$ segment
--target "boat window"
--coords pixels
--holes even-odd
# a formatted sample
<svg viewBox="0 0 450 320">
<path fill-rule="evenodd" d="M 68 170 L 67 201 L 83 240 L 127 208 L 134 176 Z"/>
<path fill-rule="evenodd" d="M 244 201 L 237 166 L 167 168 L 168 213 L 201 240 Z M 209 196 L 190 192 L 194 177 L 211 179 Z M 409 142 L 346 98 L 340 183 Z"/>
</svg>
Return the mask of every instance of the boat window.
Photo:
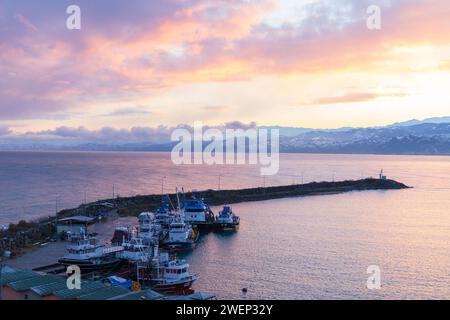
<svg viewBox="0 0 450 320">
<path fill-rule="evenodd" d="M 186 209 L 186 212 L 193 212 L 191 213 L 198 212 L 202 212 L 205 210 L 201 208 L 199 209 Z"/>
</svg>

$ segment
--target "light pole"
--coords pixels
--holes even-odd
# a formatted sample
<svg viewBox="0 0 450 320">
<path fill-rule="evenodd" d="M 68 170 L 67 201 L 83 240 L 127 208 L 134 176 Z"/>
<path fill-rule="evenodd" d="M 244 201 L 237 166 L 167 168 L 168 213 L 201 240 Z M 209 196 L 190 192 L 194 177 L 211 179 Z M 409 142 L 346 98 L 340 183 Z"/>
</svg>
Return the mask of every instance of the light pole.
<svg viewBox="0 0 450 320">
<path fill-rule="evenodd" d="M 164 176 L 162 177 L 161 190 L 161 195 L 164 195 L 164 181 L 166 178 L 166 176 Z"/>
</svg>

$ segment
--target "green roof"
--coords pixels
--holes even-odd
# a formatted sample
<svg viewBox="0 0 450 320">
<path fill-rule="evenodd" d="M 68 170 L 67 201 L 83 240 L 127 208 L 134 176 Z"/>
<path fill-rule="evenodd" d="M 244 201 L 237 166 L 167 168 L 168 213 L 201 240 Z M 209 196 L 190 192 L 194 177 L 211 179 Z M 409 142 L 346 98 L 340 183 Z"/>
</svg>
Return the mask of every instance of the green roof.
<svg viewBox="0 0 450 320">
<path fill-rule="evenodd" d="M 31 288 L 32 291 L 39 295 L 43 297 L 53 294 L 54 292 L 62 290 L 67 289 L 67 280 L 61 277 L 61 278 L 56 280 L 55 282 L 41 285 Z"/>
<path fill-rule="evenodd" d="M 132 292 L 127 293 L 129 294 L 120 295 L 122 296 L 117 296 L 110 300 L 128 300 L 126 301 L 135 300 L 158 300 L 163 299 L 164 296 L 154 291 L 150 290 L 144 290 L 146 291 Z"/>
<path fill-rule="evenodd" d="M 30 278 L 36 276 L 36 273 L 26 270 L 27 271 L 22 271 L 12 272 L 2 273 L 0 281 L 0 285 L 4 285 L 13 282 L 19 281 Z"/>
<path fill-rule="evenodd" d="M 102 289 L 100 289 L 85 295 L 79 297 L 80 300 L 105 300 L 118 296 L 125 294 L 131 291 L 121 286 L 112 286 L 110 287 L 106 287 Z"/>
<path fill-rule="evenodd" d="M 28 290 L 34 287 L 47 284 L 55 283 L 58 279 L 56 276 L 52 275 L 41 275 L 35 274 L 35 275 L 26 279 L 18 281 L 8 283 L 8 286 L 12 288 L 17 291 L 23 291 Z"/>
<path fill-rule="evenodd" d="M 83 295 L 85 295 L 106 287 L 103 283 L 97 281 L 95 282 L 83 280 L 81 282 L 81 289 L 66 289 L 68 288 L 58 291 L 54 292 L 55 295 L 60 298 L 65 299 L 76 299 Z"/>
</svg>

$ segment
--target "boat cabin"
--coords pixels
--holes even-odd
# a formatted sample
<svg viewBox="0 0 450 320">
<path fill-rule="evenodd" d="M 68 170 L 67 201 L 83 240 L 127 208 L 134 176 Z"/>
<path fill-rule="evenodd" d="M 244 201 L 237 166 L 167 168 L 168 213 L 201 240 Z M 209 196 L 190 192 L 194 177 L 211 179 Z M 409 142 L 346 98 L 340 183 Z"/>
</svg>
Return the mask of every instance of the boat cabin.
<svg viewBox="0 0 450 320">
<path fill-rule="evenodd" d="M 204 203 L 203 199 L 197 200 L 199 199 L 187 200 L 184 207 L 184 213 L 185 221 L 195 224 L 202 224 L 207 223 L 215 219 L 208 206 Z"/>
<path fill-rule="evenodd" d="M 164 277 L 167 279 L 173 279 L 173 280 L 185 278 L 190 276 L 189 271 L 188 273 L 189 268 L 189 264 L 187 264 L 184 260 L 180 262 L 178 261 L 172 261 L 167 264 L 164 268 L 164 273 L 165 271 Z"/>
<path fill-rule="evenodd" d="M 68 234 L 88 234 L 95 233 L 95 225 L 96 219 L 94 218 L 83 216 L 75 216 L 57 220 L 57 235 Z"/>
</svg>

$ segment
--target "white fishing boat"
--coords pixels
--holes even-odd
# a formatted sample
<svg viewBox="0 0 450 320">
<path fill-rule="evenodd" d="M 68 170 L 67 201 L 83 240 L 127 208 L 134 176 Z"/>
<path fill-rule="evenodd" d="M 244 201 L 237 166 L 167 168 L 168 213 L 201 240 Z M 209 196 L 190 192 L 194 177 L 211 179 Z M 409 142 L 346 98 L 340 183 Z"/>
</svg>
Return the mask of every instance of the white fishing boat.
<svg viewBox="0 0 450 320">
<path fill-rule="evenodd" d="M 155 224 L 155 217 L 152 213 L 148 212 L 144 212 L 139 215 L 138 221 L 139 219 L 139 236 L 147 242 L 151 241 L 158 237 L 158 230 Z"/>
<path fill-rule="evenodd" d="M 82 272 L 87 272 L 107 270 L 111 270 L 120 265 L 122 260 L 116 256 L 119 252 L 123 251 L 123 246 L 114 246 L 108 247 L 102 244 L 99 244 L 97 238 L 81 233 L 77 236 L 72 238 L 71 245 L 67 247 L 67 253 L 60 259 L 58 261 L 61 265 L 68 266 L 75 265 L 79 266 Z"/>
<path fill-rule="evenodd" d="M 197 274 L 190 274 L 189 269 L 189 264 L 184 260 L 174 260 L 165 262 L 163 266 L 157 270 L 158 274 L 150 281 L 152 289 L 156 291 L 167 293 L 191 293 L 191 288 L 193 283 L 199 278 Z"/>
<path fill-rule="evenodd" d="M 169 227 L 168 237 L 163 241 L 163 246 L 171 251 L 177 251 L 190 250 L 194 248 L 199 236 L 199 232 L 193 228 L 190 224 L 185 222 L 181 216 L 179 216 L 173 220 Z"/>
<path fill-rule="evenodd" d="M 122 242 L 123 251 L 118 253 L 118 257 L 131 263 L 142 262 L 147 262 L 151 260 L 152 256 L 152 251 L 150 246 L 144 243 L 143 239 L 140 237 L 134 236 L 129 240 L 124 239 L 123 244 Z"/>
<path fill-rule="evenodd" d="M 228 229 L 232 229 L 233 230 L 235 229 L 239 226 L 240 222 L 240 217 L 234 214 L 231 207 L 229 206 L 224 206 L 222 210 L 219 213 L 219 214 L 214 223 L 215 223 L 216 228 L 224 230 Z"/>
<path fill-rule="evenodd" d="M 171 210 L 170 200 L 168 196 L 167 195 L 162 197 L 161 203 L 160 207 L 156 210 L 155 215 L 155 221 L 156 223 L 161 225 L 164 227 L 169 227 L 167 226 L 171 223 L 173 216 Z"/>
<path fill-rule="evenodd" d="M 130 228 L 126 226 L 117 226 L 114 231 L 114 232 L 113 236 L 111 240 L 111 244 L 115 245 L 120 246 L 124 240 L 130 240 L 132 235 L 132 232 Z"/>
<path fill-rule="evenodd" d="M 215 219 L 214 214 L 210 209 L 208 205 L 206 204 L 202 198 L 198 199 L 194 197 L 190 200 L 184 201 L 182 210 L 183 208 L 184 219 L 186 222 L 201 228 L 209 227 L 213 225 Z"/>
</svg>

